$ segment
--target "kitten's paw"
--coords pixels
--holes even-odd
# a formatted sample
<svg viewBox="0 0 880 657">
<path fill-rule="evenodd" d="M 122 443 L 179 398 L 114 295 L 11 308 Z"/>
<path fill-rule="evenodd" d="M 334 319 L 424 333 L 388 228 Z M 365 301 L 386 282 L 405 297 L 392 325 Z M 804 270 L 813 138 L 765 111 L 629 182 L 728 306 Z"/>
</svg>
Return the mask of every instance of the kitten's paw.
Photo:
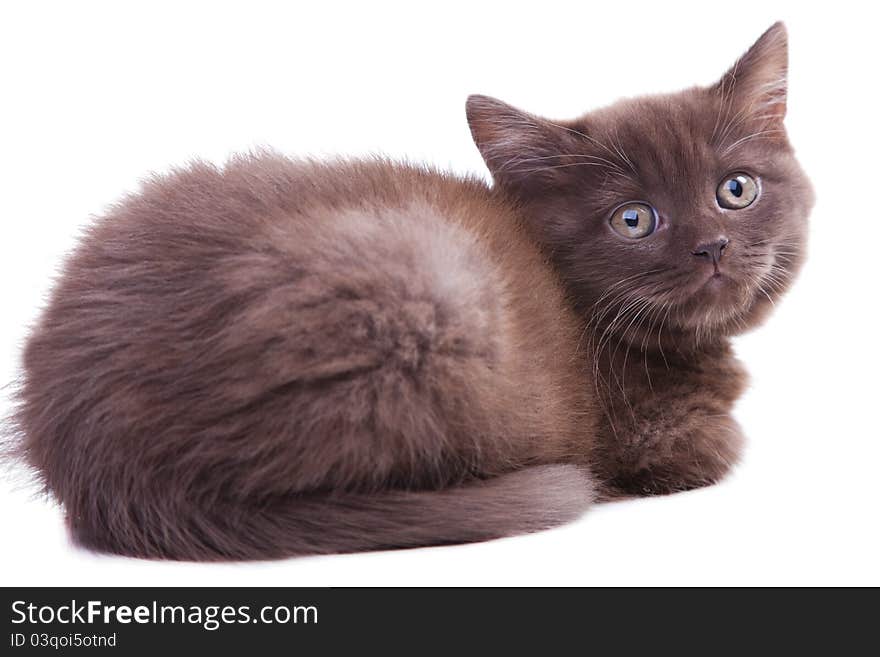
<svg viewBox="0 0 880 657">
<path fill-rule="evenodd" d="M 661 495 L 690 490 L 714 484 L 724 477 L 738 461 L 744 441 L 743 437 L 736 422 L 729 416 L 706 424 L 703 430 L 691 431 L 679 436 L 667 435 L 665 440 L 653 442 L 639 454 L 638 458 L 619 468 L 610 482 L 610 487 L 625 495 Z"/>
<path fill-rule="evenodd" d="M 715 477 L 702 475 L 694 476 L 691 472 L 681 473 L 667 468 L 655 467 L 616 477 L 611 481 L 611 487 L 626 496 L 644 496 L 663 495 L 695 489 L 713 484 L 723 477 L 723 472 Z"/>
</svg>

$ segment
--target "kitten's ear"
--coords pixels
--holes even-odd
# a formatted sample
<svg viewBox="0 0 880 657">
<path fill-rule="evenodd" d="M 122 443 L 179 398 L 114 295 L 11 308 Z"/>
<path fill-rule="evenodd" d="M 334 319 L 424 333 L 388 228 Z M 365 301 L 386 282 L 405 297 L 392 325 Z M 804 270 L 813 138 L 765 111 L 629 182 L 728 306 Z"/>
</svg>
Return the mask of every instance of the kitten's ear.
<svg viewBox="0 0 880 657">
<path fill-rule="evenodd" d="M 519 110 L 496 99 L 480 95 L 473 95 L 468 98 L 466 106 L 467 117 L 473 139 L 495 180 L 499 185 L 515 190 L 523 190 L 538 184 L 545 187 L 557 177 L 554 168 L 566 153 L 566 129 L 534 115 Z"/>
<path fill-rule="evenodd" d="M 788 58 L 788 42 L 787 31 L 783 22 L 777 22 L 768 29 L 722 78 L 719 82 L 712 87 L 712 91 L 720 95 L 724 103 L 733 103 L 744 119 L 751 119 L 768 126 L 775 125 L 779 127 L 784 119 L 786 110 Z"/>
</svg>

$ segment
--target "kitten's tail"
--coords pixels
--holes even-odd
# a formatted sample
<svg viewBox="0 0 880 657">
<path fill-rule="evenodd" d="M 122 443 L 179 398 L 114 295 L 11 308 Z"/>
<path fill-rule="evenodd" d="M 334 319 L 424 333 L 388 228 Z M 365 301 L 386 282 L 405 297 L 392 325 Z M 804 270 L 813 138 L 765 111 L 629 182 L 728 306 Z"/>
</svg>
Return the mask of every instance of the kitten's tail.
<svg viewBox="0 0 880 657">
<path fill-rule="evenodd" d="M 589 473 L 575 465 L 537 465 L 496 477 L 436 491 L 386 491 L 371 493 L 297 496 L 255 508 L 216 506 L 212 511 L 178 515 L 180 511 L 141 515 L 138 528 L 88 528 L 71 519 L 76 540 L 90 548 L 134 556 L 188 560 L 256 560 L 302 555 L 424 546 L 478 541 L 538 531 L 573 520 L 583 513 L 596 496 Z"/>
</svg>

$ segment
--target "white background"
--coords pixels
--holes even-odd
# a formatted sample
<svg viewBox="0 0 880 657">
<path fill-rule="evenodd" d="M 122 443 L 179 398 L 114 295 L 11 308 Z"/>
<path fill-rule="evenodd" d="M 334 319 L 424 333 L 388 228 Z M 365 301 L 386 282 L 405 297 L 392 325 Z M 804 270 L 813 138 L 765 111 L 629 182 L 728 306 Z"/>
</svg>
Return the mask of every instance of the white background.
<svg viewBox="0 0 880 657">
<path fill-rule="evenodd" d="M 468 93 L 485 93 L 555 119 L 573 116 L 621 97 L 713 82 L 775 19 L 786 19 L 791 35 L 789 134 L 817 190 L 809 262 L 797 286 L 766 326 L 736 342 L 754 380 L 736 412 L 750 439 L 744 464 L 719 486 L 686 494 L 598 506 L 573 525 L 545 533 L 475 545 L 234 565 L 155 563 L 89 554 L 69 544 L 59 510 L 13 476 L 0 481 L 0 585 L 105 584 L 109 585 L 728 584 L 880 584 L 878 527 L 877 328 L 878 229 L 877 204 L 877 17 L 867 15 L 869 4 L 793 2 L 601 3 L 539 1 L 524 3 L 276 3 L 5 3 L 0 11 L 0 281 L 4 306 L 0 326 L 0 383 L 13 380 L 26 328 L 36 315 L 61 256 L 72 246 L 77 229 L 152 170 L 163 170 L 197 156 L 220 162 L 230 153 L 265 144 L 289 154 L 392 154 L 463 171 L 486 172 L 465 126 L 464 101 Z"/>
</svg>

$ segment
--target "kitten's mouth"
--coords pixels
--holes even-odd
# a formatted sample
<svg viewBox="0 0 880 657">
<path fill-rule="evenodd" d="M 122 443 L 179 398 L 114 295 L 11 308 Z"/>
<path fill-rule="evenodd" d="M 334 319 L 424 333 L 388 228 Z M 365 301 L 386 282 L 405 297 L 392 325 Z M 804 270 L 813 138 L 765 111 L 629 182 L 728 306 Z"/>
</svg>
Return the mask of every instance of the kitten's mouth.
<svg viewBox="0 0 880 657">
<path fill-rule="evenodd" d="M 743 301 L 744 289 L 737 279 L 721 269 L 716 269 L 704 277 L 698 278 L 693 285 L 684 306 L 698 315 L 705 312 L 710 307 L 724 315 L 735 310 Z"/>
<path fill-rule="evenodd" d="M 714 272 L 709 275 L 700 286 L 699 291 L 704 289 L 717 291 L 733 282 L 731 278 L 728 275 L 716 268 Z"/>
</svg>

